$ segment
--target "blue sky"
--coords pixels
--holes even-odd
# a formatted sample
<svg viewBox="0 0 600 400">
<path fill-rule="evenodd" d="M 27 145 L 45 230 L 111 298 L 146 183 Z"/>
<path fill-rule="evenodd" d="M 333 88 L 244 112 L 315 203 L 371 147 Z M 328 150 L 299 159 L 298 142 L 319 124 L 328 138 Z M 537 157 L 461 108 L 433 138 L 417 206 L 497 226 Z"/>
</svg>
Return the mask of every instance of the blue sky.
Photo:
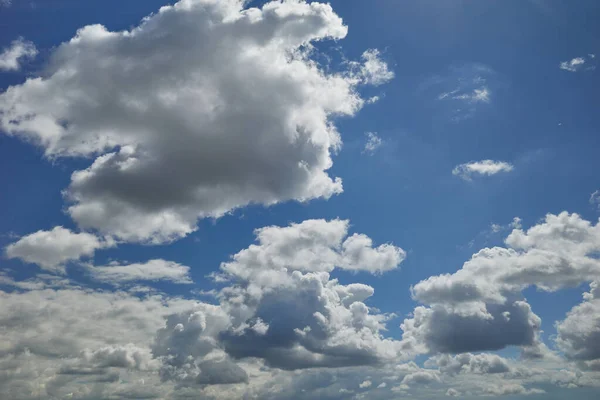
<svg viewBox="0 0 600 400">
<path fill-rule="evenodd" d="M 595 1 L 331 1 L 331 11 L 301 2 L 247 2 L 246 8 L 259 7 L 261 29 L 231 27 L 223 18 L 247 15 L 234 0 L 221 10 L 215 1 L 185 0 L 172 10 L 158 12 L 164 1 L 12 1 L 0 6 L 0 152 L 0 235 L 4 321 L 29 318 L 27 341 L 19 340 L 14 326 L 7 329 L 8 346 L 1 364 L 28 354 L 47 370 L 26 372 L 39 377 L 35 388 L 27 386 L 25 372 L 1 383 L 16 398 L 130 398 L 132 380 L 148 382 L 140 398 L 179 398 L 186 393 L 212 397 L 306 398 L 440 398 L 453 395 L 476 398 L 486 395 L 548 398 L 550 392 L 588 399 L 598 395 L 600 296 L 592 282 L 599 282 L 600 202 L 593 194 L 600 188 L 598 63 L 600 59 L 599 9 Z M 326 270 L 340 287 L 357 282 L 374 288 L 374 294 L 356 302 L 368 307 L 373 348 L 350 341 L 341 348 L 335 332 L 349 327 L 333 317 L 352 308 L 343 302 L 327 305 L 330 334 L 315 349 L 292 337 L 308 321 L 285 320 L 284 315 L 319 310 L 292 310 L 281 289 L 305 294 L 291 272 L 295 269 L 307 280 Z M 43 352 L 36 343 L 53 343 L 38 315 L 41 309 L 70 313 L 66 294 L 90 303 L 90 311 L 108 312 L 98 298 L 134 314 L 131 302 L 163 301 L 147 330 L 116 340 L 80 340 L 71 348 Z M 173 323 L 200 308 L 209 327 L 217 311 L 207 311 L 208 303 L 218 308 L 220 330 L 211 352 L 200 352 L 188 343 L 204 341 L 206 327 L 191 340 L 176 336 Z M 242 318 L 230 291 L 261 287 L 253 315 Z M 256 243 L 257 229 L 272 226 L 282 230 L 265 241 L 254 264 L 240 255 Z M 303 230 L 303 221 L 325 219 L 310 235 L 310 243 L 289 242 L 285 228 Z M 270 287 L 243 272 L 287 268 L 284 282 Z M 300 346 L 315 359 L 306 365 L 279 348 L 278 340 Z M 341 234 L 330 268 L 325 233 L 329 228 Z M 355 253 L 342 241 L 361 233 L 373 240 Z M 154 12 L 135 39 L 101 33 L 129 31 Z M 63 372 L 65 368 L 94 368 L 93 380 Z M 289 124 L 311 139 L 302 146 L 290 139 Z M 106 31 L 84 31 L 81 41 L 70 41 L 82 27 L 101 23 Z M 524 327 L 501 313 L 519 313 L 527 304 Z M 124 159 L 138 167 L 132 175 L 114 166 Z M 492 268 L 486 270 L 481 256 L 465 262 L 486 247 Z M 422 329 L 405 326 L 418 319 L 419 309 L 424 310 Z M 34 310 L 19 310 L 30 298 L 42 304 Z M 501 374 L 490 372 L 491 362 L 507 363 Z M 464 301 L 459 296 L 472 288 L 480 298 Z M 516 379 L 516 370 L 545 371 Z M 457 374 L 443 368 L 461 358 Z M 488 329 L 508 332 L 494 342 Z M 143 263 L 164 260 L 159 272 Z M 66 318 L 57 317 L 52 326 L 60 331 Z M 484 375 L 488 386 L 467 383 Z M 330 225 L 337 219 L 349 221 L 347 228 Z M 204 30 L 209 18 L 220 33 Z M 446 325 L 436 325 L 440 313 L 447 313 Z M 356 348 L 369 348 L 369 355 L 356 356 Z M 311 266 L 306 254 L 315 254 L 318 266 Z M 118 321 L 119 330 L 129 331 L 128 321 Z M 189 352 L 193 363 L 176 362 Z M 120 276 L 109 272 L 118 265 L 124 269 Z M 100 164 L 104 154 L 116 164 Z M 335 177 L 343 179 L 343 191 L 336 186 Z M 279 379 L 284 383 L 276 389 L 268 385 Z M 297 64 L 278 56 L 290 53 Z M 582 329 L 579 317 L 592 321 Z M 268 48 L 261 35 L 272 35 Z M 296 50 L 311 47 L 309 56 Z M 113 362 L 121 354 L 130 361 Z"/>
</svg>

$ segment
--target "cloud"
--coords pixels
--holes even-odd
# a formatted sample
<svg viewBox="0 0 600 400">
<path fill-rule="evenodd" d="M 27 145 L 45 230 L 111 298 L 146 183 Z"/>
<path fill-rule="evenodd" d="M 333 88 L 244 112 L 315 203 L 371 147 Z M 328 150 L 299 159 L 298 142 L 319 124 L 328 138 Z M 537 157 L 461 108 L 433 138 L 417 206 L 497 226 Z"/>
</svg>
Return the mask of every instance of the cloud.
<svg viewBox="0 0 600 400">
<path fill-rule="evenodd" d="M 589 65 L 595 58 L 595 54 L 588 54 L 587 56 L 577 57 L 567 61 L 564 61 L 559 64 L 559 68 L 566 71 L 573 72 L 577 72 L 583 69 L 588 70 L 594 70 L 596 67 L 596 65 Z M 588 66 L 584 68 L 587 63 Z"/>
<path fill-rule="evenodd" d="M 463 353 L 455 356 L 443 355 L 432 357 L 426 362 L 426 366 L 438 366 L 440 371 L 445 374 L 452 375 L 456 375 L 462 373 L 481 374 L 479 375 L 492 374 L 497 374 L 510 372 L 511 368 L 507 360 L 495 354 L 483 353 L 479 354 Z"/>
<path fill-rule="evenodd" d="M 4 48 L 0 55 L 0 71 L 17 71 L 21 69 L 21 62 L 25 59 L 32 59 L 37 55 L 38 51 L 33 43 L 22 38 L 18 38 L 11 43 L 10 47 Z M 10 2 L 0 2 L 0 6 L 10 6 Z"/>
<path fill-rule="evenodd" d="M 192 282 L 189 276 L 190 268 L 180 264 L 160 259 L 155 259 L 144 263 L 140 263 L 125 265 L 113 265 L 88 267 L 86 270 L 94 280 L 116 285 L 140 281 L 169 281 L 182 284 L 191 284 Z"/>
<path fill-rule="evenodd" d="M 461 66 L 452 66 L 445 73 L 431 77 L 425 83 L 421 85 L 421 90 L 430 95 L 437 100 L 437 106 L 442 108 L 455 123 L 472 117 L 484 107 L 491 104 L 497 87 L 497 82 L 496 73 L 490 68 L 481 64 L 465 64 Z"/>
<path fill-rule="evenodd" d="M 39 231 L 23 237 L 16 242 L 7 246 L 6 251 L 7 256 L 11 258 L 18 258 L 26 262 L 37 264 L 43 269 L 56 272 L 64 272 L 64 267 L 67 262 L 79 260 L 83 257 L 90 257 L 94 255 L 95 250 L 111 246 L 113 242 L 100 239 L 92 234 L 83 232 L 75 233 L 61 226 L 58 226 L 49 231 Z"/>
<path fill-rule="evenodd" d="M 363 153 L 367 154 L 372 155 L 376 152 L 378 148 L 382 146 L 383 142 L 376 132 L 368 132 L 365 134 L 367 139 L 364 148 Z"/>
<path fill-rule="evenodd" d="M 346 71 L 330 72 L 311 58 L 313 41 L 344 39 L 348 29 L 328 4 L 299 2 L 270 2 L 259 8 L 243 9 L 240 0 L 183 0 L 172 6 L 165 6 L 130 31 L 113 32 L 100 25 L 85 26 L 52 53 L 42 77 L 32 77 L 0 94 L 0 128 L 5 132 L 40 145 L 48 158 L 83 156 L 97 157 L 87 169 L 74 172 L 65 194 L 69 214 L 83 229 L 96 229 L 124 241 L 160 243 L 180 238 L 195 230 L 198 218 L 218 217 L 247 204 L 270 205 L 289 200 L 306 201 L 342 193 L 342 179 L 328 175 L 334 153 L 343 142 L 331 119 L 341 115 L 352 116 L 366 103 L 357 92 L 362 85 L 382 83 L 393 76 L 375 49 L 365 52 L 361 63 L 350 63 Z"/>
<path fill-rule="evenodd" d="M 458 176 L 465 180 L 470 181 L 474 175 L 482 175 L 489 176 L 504 172 L 511 172 L 514 168 L 512 164 L 502 161 L 496 161 L 487 159 L 489 160 L 474 161 L 467 163 L 461 164 L 455 167 L 452 172 L 453 175 Z"/>
<path fill-rule="evenodd" d="M 372 382 L 370 380 L 366 380 L 359 384 L 359 388 L 364 389 L 368 388 L 372 386 Z"/>
<path fill-rule="evenodd" d="M 600 190 L 597 190 L 590 195 L 589 203 L 599 211 L 600 211 Z"/>
<path fill-rule="evenodd" d="M 566 318 L 556 324 L 557 334 L 556 342 L 559 348 L 566 356 L 570 360 L 577 361 L 582 368 L 600 371 L 600 286 L 597 281 L 591 283 L 589 292 L 585 294 L 585 301 L 569 311 Z"/>
<path fill-rule="evenodd" d="M 359 68 L 359 76 L 363 79 L 365 83 L 377 86 L 386 83 L 394 78 L 394 73 L 391 71 L 386 63 L 380 59 L 380 52 L 376 49 L 372 49 L 365 51 L 362 55 L 363 63 L 353 63 L 351 64 Z"/>
<path fill-rule="evenodd" d="M 548 214 L 543 222 L 525 231 L 515 228 L 505 241 L 508 248 L 495 247 L 483 249 L 477 253 L 455 273 L 433 276 L 411 287 L 413 298 L 428 306 L 420 306 L 415 309 L 413 317 L 405 320 L 402 326 L 405 340 L 423 352 L 459 353 L 470 351 L 496 350 L 510 345 L 527 346 L 526 354 L 542 356 L 548 352 L 539 339 L 540 318 L 533 313 L 530 306 L 522 298 L 521 292 L 530 285 L 546 291 L 553 291 L 566 287 L 574 287 L 582 283 L 597 280 L 600 276 L 600 262 L 595 255 L 600 249 L 600 224 L 593 225 L 576 214 L 562 213 L 558 215 Z"/>
<path fill-rule="evenodd" d="M 278 274 L 284 276 L 284 282 L 288 277 L 288 273 L 295 270 L 303 272 L 330 272 L 335 268 L 353 271 L 366 271 L 372 273 L 380 273 L 397 268 L 406 256 L 405 251 L 391 244 L 384 244 L 374 247 L 371 239 L 363 234 L 348 235 L 349 220 L 331 220 L 315 219 L 291 224 L 287 227 L 269 226 L 254 230 L 258 243 L 250 246 L 234 255 L 231 261 L 221 265 L 222 272 L 237 279 L 251 280 L 254 284 L 260 284 L 264 280 L 271 283 Z"/>
<path fill-rule="evenodd" d="M 404 251 L 388 244 L 373 248 L 371 239 L 361 233 L 348 236 L 348 221 L 307 220 L 287 227 L 267 227 L 256 230 L 258 244 L 252 245 L 234 255 L 231 261 L 221 265 L 221 273 L 213 276 L 219 281 L 231 283 L 218 294 L 221 304 L 232 317 L 233 327 L 220 335 L 226 353 L 238 359 L 253 357 L 262 358 L 272 367 L 291 370 L 315 367 L 334 367 L 378 364 L 399 358 L 402 352 L 399 342 L 382 336 L 388 316 L 374 312 L 363 302 L 375 292 L 370 286 L 362 284 L 343 285 L 328 275 L 334 268 L 379 273 L 394 269 L 404 258 Z M 261 330 L 255 327 L 261 322 Z"/>
</svg>

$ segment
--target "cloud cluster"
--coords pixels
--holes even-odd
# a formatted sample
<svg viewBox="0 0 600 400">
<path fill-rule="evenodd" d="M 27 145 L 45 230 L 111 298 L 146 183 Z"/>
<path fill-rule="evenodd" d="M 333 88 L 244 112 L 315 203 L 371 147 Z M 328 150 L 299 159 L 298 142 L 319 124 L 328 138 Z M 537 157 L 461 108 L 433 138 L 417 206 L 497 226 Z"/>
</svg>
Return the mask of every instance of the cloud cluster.
<svg viewBox="0 0 600 400">
<path fill-rule="evenodd" d="M 453 169 L 452 174 L 468 181 L 472 180 L 473 176 L 479 175 L 482 176 L 489 176 L 504 172 L 509 172 L 514 169 L 513 165 L 507 162 L 501 161 L 488 160 L 474 161 L 458 165 Z"/>
<path fill-rule="evenodd" d="M 21 69 L 21 63 L 25 60 L 34 58 L 39 53 L 33 43 L 22 38 L 18 38 L 11 43 L 10 47 L 4 48 L 0 55 L 0 71 L 17 71 Z M 6 2 L 0 2 L 0 6 L 10 6 L 10 1 Z"/>
<path fill-rule="evenodd" d="M 52 54 L 42 76 L 30 78 L 0 94 L 0 130 L 40 145 L 48 157 L 95 156 L 94 162 L 86 169 L 74 172 L 65 196 L 69 203 L 68 212 L 82 229 L 95 229 L 124 241 L 160 243 L 183 237 L 196 229 L 197 218 L 217 217 L 248 204 L 269 205 L 288 200 L 306 201 L 316 198 L 328 198 L 342 191 L 342 180 L 326 173 L 332 165 L 331 155 L 342 143 L 331 118 L 354 115 L 365 103 L 357 91 L 360 85 L 383 83 L 394 76 L 375 49 L 364 53 L 362 62 L 349 63 L 348 70 L 332 73 L 311 58 L 313 41 L 344 38 L 348 30 L 329 5 L 299 1 L 270 2 L 259 8 L 246 9 L 239 0 L 182 0 L 171 6 L 165 6 L 130 31 L 111 32 L 101 25 L 83 26 L 71 40 L 60 45 Z"/>
<path fill-rule="evenodd" d="M 522 297 L 521 292 L 531 285 L 545 291 L 553 291 L 566 287 L 571 287 L 600 278 L 600 260 L 595 256 L 600 249 L 600 224 L 593 225 L 576 214 L 562 213 L 558 215 L 548 214 L 543 222 L 526 230 L 514 229 L 505 240 L 507 247 L 486 248 L 478 252 L 455 273 L 433 276 L 414 285 L 411 290 L 414 298 L 425 305 L 416 307 L 413 317 L 403 322 L 404 338 L 423 352 L 459 353 L 471 351 L 497 350 L 511 345 L 524 346 L 529 349 L 523 354 L 533 357 L 543 356 L 548 351 L 539 340 L 540 318 L 533 313 L 530 306 Z"/>
<path fill-rule="evenodd" d="M 597 375 L 597 283 L 593 283 L 583 304 L 575 307 L 558 326 L 558 346 L 570 360 L 578 362 L 584 371 L 535 368 L 537 360 L 521 360 L 519 364 L 491 353 L 468 353 L 515 344 L 544 349 L 537 337 L 540 322 L 525 301 L 518 298 L 517 292 L 535 280 L 545 291 L 576 284 L 577 277 L 597 252 L 598 228 L 574 214 L 548 215 L 544 222 L 525 231 L 516 228 L 506 240 L 523 260 L 540 251 L 564 251 L 572 268 L 559 273 L 549 264 L 510 260 L 501 265 L 502 253 L 489 253 L 486 262 L 479 253 L 456 274 L 424 280 L 413 288 L 414 297 L 430 306 L 421 306 L 403 323 L 404 337 L 400 341 L 384 335 L 390 316 L 366 305 L 375 289 L 362 283 L 343 284 L 329 275 L 339 269 L 380 273 L 397 267 L 405 253 L 391 244 L 375 247 L 366 235 L 349 233 L 348 220 L 309 220 L 283 227 L 271 226 L 256 230 L 257 242 L 233 255 L 212 278 L 221 286 L 215 293 L 217 304 L 170 296 L 155 290 L 146 292 L 123 290 L 138 281 L 168 280 L 189 283 L 188 267 L 161 260 L 129 265 L 87 266 L 92 277 L 121 288 L 117 293 L 81 287 L 67 279 L 41 275 L 23 282 L 3 274 L 0 283 L 13 289 L 0 292 L 3 339 L 0 356 L 0 390 L 15 399 L 162 398 L 172 400 L 193 396 L 211 399 L 259 398 L 270 399 L 336 399 L 362 395 L 375 399 L 392 399 L 402 395 L 425 398 L 440 396 L 488 396 L 541 394 L 540 384 L 553 384 L 564 388 L 594 385 Z M 413 362 L 401 363 L 424 351 L 458 355 L 436 354 L 421 367 Z"/>
<path fill-rule="evenodd" d="M 570 360 L 577 361 L 582 368 L 600 371 L 600 285 L 596 281 L 591 283 L 589 292 L 584 295 L 584 302 L 576 306 L 568 312 L 567 316 L 564 320 L 557 323 L 557 344 L 559 348 L 566 356 Z"/>
</svg>

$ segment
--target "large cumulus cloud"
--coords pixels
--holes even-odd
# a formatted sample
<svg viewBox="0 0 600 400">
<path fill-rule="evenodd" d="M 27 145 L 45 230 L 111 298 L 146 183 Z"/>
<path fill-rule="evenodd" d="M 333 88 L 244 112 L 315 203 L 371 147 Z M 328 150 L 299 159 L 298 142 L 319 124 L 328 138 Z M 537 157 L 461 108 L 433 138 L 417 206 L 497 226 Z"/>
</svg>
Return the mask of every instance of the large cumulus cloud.
<svg viewBox="0 0 600 400">
<path fill-rule="evenodd" d="M 539 337 L 541 322 L 520 292 L 531 285 L 546 291 L 553 291 L 566 287 L 571 287 L 597 279 L 600 275 L 600 261 L 595 255 L 600 249 L 600 224 L 593 225 L 576 214 L 564 212 L 557 215 L 548 214 L 544 221 L 526 231 L 515 228 L 505 241 L 507 248 L 500 247 L 488 248 L 479 251 L 455 273 L 434 276 L 420 282 L 412 288 L 413 298 L 426 305 L 415 308 L 413 317 L 405 320 L 402 326 L 405 340 L 422 352 L 458 353 L 470 351 L 497 350 L 511 345 L 524 346 L 524 357 L 542 357 L 550 353 Z"/>
<path fill-rule="evenodd" d="M 195 229 L 198 217 L 219 217 L 233 209 L 252 203 L 271 204 L 292 199 L 301 201 L 333 195 L 342 191 L 341 179 L 327 175 L 332 163 L 331 155 L 342 143 L 331 118 L 355 113 L 364 105 L 356 86 L 363 84 L 381 84 L 394 76 L 373 49 L 365 53 L 362 64 L 349 63 L 346 72 L 328 72 L 311 59 L 311 42 L 345 38 L 347 28 L 329 5 L 299 1 L 270 2 L 259 8 L 246 9 L 240 0 L 182 0 L 171 6 L 165 6 L 130 31 L 111 32 L 101 25 L 83 26 L 71 40 L 62 44 L 53 52 L 43 73 L 0 94 L 0 129 L 42 146 L 47 157 L 98 156 L 89 168 L 73 173 L 71 183 L 65 194 L 70 203 L 67 211 L 81 227 L 97 229 L 127 241 L 162 242 L 182 237 Z"/>
</svg>

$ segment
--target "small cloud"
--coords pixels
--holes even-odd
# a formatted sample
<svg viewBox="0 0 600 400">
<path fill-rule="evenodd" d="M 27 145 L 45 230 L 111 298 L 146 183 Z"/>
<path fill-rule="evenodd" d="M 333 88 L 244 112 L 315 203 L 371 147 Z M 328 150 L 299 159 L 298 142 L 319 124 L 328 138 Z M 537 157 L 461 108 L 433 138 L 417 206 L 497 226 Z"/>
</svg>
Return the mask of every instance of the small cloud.
<svg viewBox="0 0 600 400">
<path fill-rule="evenodd" d="M 368 388 L 372 386 L 372 382 L 370 380 L 366 380 L 359 384 L 359 388 L 363 389 Z"/>
<path fill-rule="evenodd" d="M 380 100 L 380 97 L 378 96 L 373 96 L 369 98 L 366 101 L 367 104 L 373 104 Z"/>
<path fill-rule="evenodd" d="M 12 0 L 0 0 L 0 9 L 1 7 L 5 7 L 7 8 L 11 6 L 12 4 Z"/>
<path fill-rule="evenodd" d="M 587 55 L 587 59 L 585 56 L 581 57 L 576 57 L 570 60 L 561 62 L 559 65 L 559 69 L 571 72 L 576 72 L 584 68 L 587 63 L 588 65 L 584 70 L 593 70 L 597 67 L 594 65 L 589 65 L 589 62 L 595 58 L 595 54 L 591 53 Z"/>
<path fill-rule="evenodd" d="M 0 54 L 0 71 L 18 71 L 21 67 L 21 63 L 23 59 L 33 59 L 38 53 L 38 52 L 33 42 L 27 41 L 20 37 L 11 43 L 10 47 L 2 49 L 4 50 Z"/>
<path fill-rule="evenodd" d="M 366 83 L 377 86 L 385 83 L 394 78 L 394 72 L 388 69 L 388 64 L 380 59 L 380 52 L 376 49 L 369 49 L 362 54 L 363 64 L 362 63 L 360 73 Z"/>
<path fill-rule="evenodd" d="M 439 103 L 439 107 L 448 108 L 452 114 L 451 119 L 456 122 L 469 118 L 474 116 L 479 109 L 484 106 L 492 103 L 494 92 L 498 85 L 498 80 L 494 71 L 490 68 L 484 65 L 478 64 L 466 64 L 459 67 L 450 67 L 448 74 L 435 76 L 430 79 L 422 85 L 422 90 L 431 91 Z"/>
<path fill-rule="evenodd" d="M 376 387 L 379 388 L 385 388 L 387 386 L 386 382 L 384 382 L 380 384 Z"/>
<path fill-rule="evenodd" d="M 474 175 L 485 175 L 489 176 L 497 174 L 501 172 L 511 172 L 514 168 L 512 164 L 503 161 L 485 160 L 475 161 L 458 165 L 453 169 L 452 174 L 465 180 L 470 181 Z"/>
<path fill-rule="evenodd" d="M 382 139 L 380 138 L 376 132 L 368 132 L 365 134 L 367 138 L 363 152 L 364 153 L 371 155 L 373 155 L 376 151 L 383 143 Z"/>
<path fill-rule="evenodd" d="M 597 190 L 591 194 L 589 201 L 591 205 L 595 207 L 599 212 L 600 210 L 600 190 Z"/>
<path fill-rule="evenodd" d="M 514 217 L 512 222 L 508 226 L 514 229 L 521 229 L 522 227 L 522 219 L 519 217 Z"/>
<path fill-rule="evenodd" d="M 491 231 L 494 233 L 496 233 L 502 230 L 504 228 L 501 225 L 492 223 L 494 224 L 491 225 Z"/>
</svg>

